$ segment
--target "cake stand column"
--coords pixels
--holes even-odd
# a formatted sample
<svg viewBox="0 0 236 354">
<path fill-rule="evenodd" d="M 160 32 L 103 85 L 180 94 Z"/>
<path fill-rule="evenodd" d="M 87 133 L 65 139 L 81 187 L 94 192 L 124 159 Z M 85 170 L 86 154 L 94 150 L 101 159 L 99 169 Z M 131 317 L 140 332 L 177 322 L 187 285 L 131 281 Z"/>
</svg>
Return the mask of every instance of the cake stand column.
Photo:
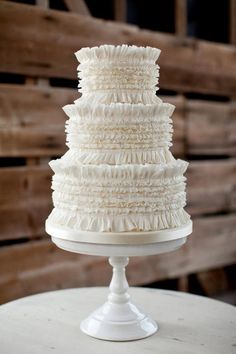
<svg viewBox="0 0 236 354">
<path fill-rule="evenodd" d="M 156 332 L 158 328 L 156 322 L 147 316 L 134 305 L 130 301 L 130 296 L 128 293 L 129 286 L 126 278 L 125 269 L 129 261 L 129 257 L 120 257 L 117 256 L 109 258 L 109 262 L 113 269 L 113 274 L 109 289 L 110 289 L 107 302 L 81 323 L 81 330 L 85 333 L 89 335 L 100 339 L 118 341 L 123 341 L 139 339 L 147 337 Z"/>
<path fill-rule="evenodd" d="M 110 291 L 110 293 L 108 297 L 108 301 L 112 304 L 125 304 L 129 303 L 130 296 L 128 293 L 129 286 L 126 277 L 125 268 L 128 264 L 129 262 L 129 258 L 127 257 L 110 257 L 109 260 L 110 265 L 113 267 L 113 274 L 111 282 L 109 287 Z"/>
</svg>

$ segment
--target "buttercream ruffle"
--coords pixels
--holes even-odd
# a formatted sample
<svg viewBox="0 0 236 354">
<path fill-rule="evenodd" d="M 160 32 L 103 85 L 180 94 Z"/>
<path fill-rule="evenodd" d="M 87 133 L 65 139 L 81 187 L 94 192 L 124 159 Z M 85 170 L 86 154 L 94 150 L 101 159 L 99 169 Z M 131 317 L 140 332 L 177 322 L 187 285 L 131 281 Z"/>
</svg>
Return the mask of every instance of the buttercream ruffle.
<svg viewBox="0 0 236 354">
<path fill-rule="evenodd" d="M 159 182 L 159 184 L 154 185 L 147 182 L 146 184 L 137 182 L 136 184 L 126 183 L 121 185 L 115 184 L 115 185 L 98 182 L 97 184 L 94 179 L 93 183 L 87 183 L 87 181 L 77 181 L 76 185 L 74 180 L 65 179 L 60 176 L 54 175 L 52 181 L 52 189 L 60 192 L 61 193 L 66 193 L 70 195 L 77 195 L 86 196 L 90 194 L 94 197 L 109 197 L 113 194 L 117 195 L 120 194 L 123 198 L 128 196 L 129 192 L 130 199 L 135 198 L 135 200 L 139 200 L 140 198 L 147 197 L 155 198 L 155 202 L 157 197 L 164 197 L 169 196 L 172 200 L 172 194 L 186 191 L 185 190 L 185 183 L 186 177 L 181 176 L 177 179 L 171 179 Z"/>
<path fill-rule="evenodd" d="M 115 83 L 118 84 L 117 89 L 119 88 L 119 85 L 129 85 L 130 83 L 141 82 L 145 83 L 146 82 L 148 86 L 152 85 L 156 86 L 159 76 L 159 66 L 155 64 L 130 64 L 130 65 L 125 62 L 109 62 L 105 61 L 93 62 L 90 61 L 77 66 L 78 72 L 78 76 L 81 80 L 81 87 L 91 84 L 100 85 L 106 85 L 112 82 L 108 78 L 113 78 Z M 99 82 L 94 81 L 99 75 Z"/>
<path fill-rule="evenodd" d="M 159 68 L 155 63 L 160 53 L 160 50 L 148 47 L 140 47 L 124 45 L 119 46 L 103 45 L 103 46 L 91 48 L 84 48 L 77 52 L 76 56 L 81 64 L 78 66 L 79 90 L 82 94 L 82 99 L 87 101 L 92 99 L 94 103 L 129 102 L 127 103 L 154 103 L 158 102 L 156 95 L 159 73 Z"/>
<path fill-rule="evenodd" d="M 104 197 L 101 196 L 102 194 L 95 196 L 90 193 L 86 195 L 65 193 L 58 190 L 53 191 L 53 203 L 56 208 L 72 211 L 77 211 L 78 213 L 95 214 L 105 215 L 103 214 L 115 215 L 135 213 L 153 213 L 163 211 L 178 209 L 185 206 L 186 200 L 185 192 L 169 193 L 166 195 L 162 195 L 161 199 L 151 195 L 132 195 L 125 195 L 119 192 L 115 193 L 113 191 L 110 195 L 104 194 Z"/>
<path fill-rule="evenodd" d="M 83 162 L 94 163 L 122 164 L 123 163 L 151 163 L 170 162 L 172 157 L 171 153 L 166 151 L 171 146 L 172 134 L 172 120 L 168 117 L 173 113 L 174 106 L 162 102 L 153 105 L 133 104 L 120 104 L 122 103 L 107 105 L 104 104 L 91 106 L 78 102 L 79 103 L 65 106 L 64 110 L 70 118 L 66 123 L 67 140 L 67 144 L 69 148 L 77 152 Z"/>
<path fill-rule="evenodd" d="M 180 160 L 174 161 L 165 165 L 117 165 L 113 166 L 107 165 L 70 165 L 60 160 L 50 164 L 56 173 L 53 179 L 52 188 L 54 189 L 53 196 L 53 202 L 56 209 L 75 212 L 92 216 L 96 214 L 101 216 L 106 215 L 115 216 L 127 214 L 142 214 L 146 215 L 171 211 L 183 208 L 186 204 L 185 181 L 183 174 L 187 167 L 187 162 Z"/>
<path fill-rule="evenodd" d="M 80 99 L 79 103 L 84 103 L 96 105 L 101 104 L 121 103 L 140 104 L 156 104 L 162 101 L 156 95 L 157 89 L 148 90 L 144 91 L 138 90 L 124 90 L 126 89 L 118 91 L 114 90 L 103 90 L 83 93 L 83 95 L 77 100 L 73 101 L 77 104 Z"/>
<path fill-rule="evenodd" d="M 96 74 L 98 70 L 101 71 L 106 70 L 108 67 L 110 71 L 111 69 L 113 75 L 120 75 L 125 69 L 127 73 L 132 72 L 136 67 L 137 76 L 142 75 L 145 71 L 151 79 L 153 76 L 153 70 L 157 76 L 159 73 L 159 65 L 158 65 L 152 61 L 142 63 L 136 59 L 136 61 L 131 61 L 129 65 L 129 61 L 123 61 L 114 59 L 109 61 L 101 59 L 99 62 L 95 60 L 91 60 L 81 63 L 77 66 L 77 70 L 81 73 L 83 77 L 88 76 L 83 74 L 87 71 L 88 75 L 89 75 Z"/>
<path fill-rule="evenodd" d="M 129 45 L 124 44 L 116 46 L 112 45 L 103 45 L 96 47 L 86 47 L 81 49 L 75 53 L 77 60 L 81 63 L 91 60 L 99 61 L 103 59 L 109 61 L 115 60 L 120 61 L 127 61 L 135 63 L 146 62 L 155 62 L 158 58 L 160 54 L 161 50 L 156 48 L 150 47 L 138 47 L 134 45 L 129 46 Z"/>
<path fill-rule="evenodd" d="M 66 153 L 62 158 L 64 160 L 70 161 L 70 163 L 79 164 L 91 164 L 95 165 L 106 164 L 111 165 L 134 164 L 164 164 L 169 163 L 174 161 L 174 157 L 167 147 L 163 149 L 158 149 L 154 151 L 150 150 L 119 150 L 99 150 L 101 151 L 91 149 L 87 150 L 77 149 L 69 149 Z"/>
<path fill-rule="evenodd" d="M 158 83 L 159 76 L 159 72 L 157 66 L 144 65 L 128 66 L 122 66 L 119 64 L 104 63 L 103 65 L 93 65 L 89 63 L 78 67 L 82 71 L 78 73 L 79 83 L 79 92 L 84 93 L 93 91 L 108 90 L 148 90 L 155 89 Z"/>
<path fill-rule="evenodd" d="M 166 133 L 161 135 L 159 134 L 134 134 L 131 136 L 127 136 L 120 134 L 112 134 L 109 136 L 103 133 L 99 134 L 95 134 L 92 136 L 84 134 L 85 135 L 67 134 L 68 139 L 67 144 L 70 148 L 80 148 L 85 150 L 94 149 L 101 150 L 106 149 L 117 150 L 117 151 L 125 149 L 139 149 L 139 150 L 143 149 L 152 150 L 171 146 L 170 139 L 171 141 L 171 133 Z"/>
<path fill-rule="evenodd" d="M 137 180 L 140 179 L 160 179 L 173 178 L 184 174 L 187 168 L 188 164 L 187 162 L 179 159 L 167 164 L 159 165 L 152 164 L 140 165 L 119 165 L 115 166 L 111 165 L 77 165 L 69 162 L 62 159 L 55 159 L 57 160 L 52 160 L 49 164 L 52 169 L 55 173 L 59 173 L 66 176 L 70 176 L 74 178 L 86 178 L 84 179 L 97 178 L 98 180 L 105 179 L 112 179 L 112 181 L 119 180 L 121 181 L 125 179 Z"/>
<path fill-rule="evenodd" d="M 48 218 L 48 222 L 56 227 L 68 228 L 74 230 L 94 231 L 103 232 L 117 232 L 140 231 L 150 231 L 174 228 L 177 227 L 182 226 L 189 222 L 190 218 L 189 214 L 182 208 L 177 210 L 167 211 L 159 213 L 144 215 L 146 214 L 134 215 L 130 214 L 124 215 L 93 215 L 79 214 L 76 212 L 66 211 L 54 208 Z"/>
<path fill-rule="evenodd" d="M 119 102 L 106 104 L 102 104 L 97 105 L 92 102 L 94 104 L 83 102 L 81 97 L 80 99 L 76 100 L 74 104 L 69 104 L 63 107 L 64 112 L 66 113 L 68 117 L 75 119 L 78 123 L 85 123 L 94 122 L 98 124 L 101 123 L 112 124 L 116 125 L 117 121 L 120 125 L 120 123 L 133 124 L 137 123 L 154 122 L 160 123 L 166 121 L 172 114 L 175 108 L 175 106 L 171 104 L 162 102 L 162 100 L 158 98 L 158 101 L 153 104 L 145 104 L 141 101 L 140 103 L 128 103 L 130 102 L 123 103 Z M 115 94 L 120 94 L 116 92 Z"/>
</svg>

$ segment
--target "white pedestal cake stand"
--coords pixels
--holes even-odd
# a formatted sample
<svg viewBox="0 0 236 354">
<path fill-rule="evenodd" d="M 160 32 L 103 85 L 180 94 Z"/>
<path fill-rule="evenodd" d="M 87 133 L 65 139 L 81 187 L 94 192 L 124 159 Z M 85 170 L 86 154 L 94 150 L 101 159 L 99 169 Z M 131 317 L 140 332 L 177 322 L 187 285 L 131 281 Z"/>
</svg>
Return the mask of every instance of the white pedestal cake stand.
<svg viewBox="0 0 236 354">
<path fill-rule="evenodd" d="M 122 341 L 135 340 L 145 338 L 155 333 L 158 329 L 157 323 L 130 302 L 130 297 L 128 293 L 128 284 L 125 273 L 125 268 L 128 264 L 129 256 L 139 256 L 154 255 L 172 251 L 181 247 L 186 241 L 187 236 L 192 233 L 192 223 L 190 222 L 182 227 L 172 229 L 149 232 L 99 233 L 82 231 L 78 232 L 54 227 L 46 222 L 46 230 L 48 234 L 52 236 L 52 241 L 60 248 L 67 251 L 84 254 L 109 257 L 109 262 L 113 269 L 113 274 L 110 286 L 110 292 L 106 303 L 94 312 L 82 322 L 80 327 L 83 332 L 93 337 L 105 340 L 118 341 Z"/>
</svg>

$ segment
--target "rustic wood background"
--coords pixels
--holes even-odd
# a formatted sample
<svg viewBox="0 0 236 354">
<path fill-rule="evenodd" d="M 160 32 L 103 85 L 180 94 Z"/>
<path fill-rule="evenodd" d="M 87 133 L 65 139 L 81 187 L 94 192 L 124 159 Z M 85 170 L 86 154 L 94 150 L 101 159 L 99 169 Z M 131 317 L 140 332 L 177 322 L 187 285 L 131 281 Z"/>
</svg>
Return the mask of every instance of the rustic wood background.
<svg viewBox="0 0 236 354">
<path fill-rule="evenodd" d="M 0 92 L 0 192 L 0 303 L 27 295 L 58 288 L 107 284 L 110 277 L 110 269 L 105 258 L 71 254 L 56 248 L 45 234 L 44 223 L 52 207 L 50 185 L 52 175 L 47 163 L 53 157 L 62 155 L 65 151 L 64 123 L 66 118 L 60 107 L 79 97 L 76 89 L 50 86 L 50 78 L 76 79 L 76 62 L 73 52 L 84 46 L 92 46 L 106 43 L 115 44 L 123 43 L 154 46 L 163 50 L 159 62 L 161 69 L 161 88 L 174 91 L 176 95 L 162 98 L 176 105 L 174 116 L 174 143 L 173 152 L 175 156 L 191 160 L 188 172 L 188 211 L 193 215 L 194 227 L 193 235 L 182 249 L 170 254 L 132 259 L 127 273 L 131 284 L 142 285 L 165 279 L 179 278 L 179 290 L 188 290 L 188 274 L 196 273 L 206 291 L 211 294 L 212 288 L 210 284 L 213 278 L 225 283 L 225 276 L 219 268 L 236 263 L 236 104 L 236 46 L 220 44 L 186 38 L 186 0 L 176 0 L 176 34 L 172 35 L 140 29 L 135 26 L 123 23 L 126 15 L 125 1 L 115 1 L 115 19 L 120 22 L 111 22 L 93 18 L 83 1 L 64 0 L 71 12 L 50 10 L 46 0 L 37 0 L 37 6 L 0 1 L 0 72 L 18 77 L 20 83 L 0 83 Z M 192 92 L 223 96 L 229 98 L 224 102 L 188 99 L 185 95 Z M 231 42 L 236 45 L 236 1 L 231 1 Z"/>
</svg>

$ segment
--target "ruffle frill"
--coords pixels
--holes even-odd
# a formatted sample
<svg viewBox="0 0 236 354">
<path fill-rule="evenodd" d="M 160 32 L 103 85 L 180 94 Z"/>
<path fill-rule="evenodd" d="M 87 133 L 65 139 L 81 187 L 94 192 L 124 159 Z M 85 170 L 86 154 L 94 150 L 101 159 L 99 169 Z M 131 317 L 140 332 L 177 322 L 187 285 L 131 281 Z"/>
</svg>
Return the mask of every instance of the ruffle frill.
<svg viewBox="0 0 236 354">
<path fill-rule="evenodd" d="M 75 164 L 92 164 L 96 165 L 105 164 L 111 165 L 134 164 L 164 164 L 169 163 L 174 161 L 174 157 L 168 148 L 160 148 L 154 151 L 148 150 L 143 149 L 142 151 L 133 149 L 131 150 L 92 150 L 91 148 L 88 150 L 77 149 L 69 149 L 66 153 L 61 159 L 69 162 Z"/>
<path fill-rule="evenodd" d="M 87 123 L 91 122 L 109 124 L 114 124 L 114 125 L 123 123 L 128 124 L 136 124 L 148 122 L 155 122 L 160 123 L 166 121 L 167 117 L 171 117 L 175 108 L 175 106 L 171 104 L 162 102 L 160 98 L 157 104 L 149 104 L 139 103 L 135 104 L 118 102 L 118 103 L 101 104 L 97 105 L 93 104 L 89 104 L 82 101 L 82 98 L 76 100 L 74 104 L 70 104 L 63 107 L 63 109 L 67 116 L 73 119 L 79 123 Z"/>
<path fill-rule="evenodd" d="M 139 48 L 135 46 L 129 46 L 125 45 L 119 46 L 105 45 L 100 47 L 90 48 L 84 48 L 77 52 L 76 56 L 80 63 L 78 67 L 79 87 L 79 91 L 83 94 L 81 99 L 87 101 L 92 99 L 94 103 L 129 102 L 127 103 L 154 103 L 158 102 L 156 95 L 159 73 L 159 66 L 154 64 L 161 52 L 155 48 L 145 47 Z"/>
<path fill-rule="evenodd" d="M 119 232 L 137 230 L 153 230 L 176 227 L 181 225 L 189 220 L 189 216 L 183 209 L 186 202 L 184 173 L 187 167 L 186 161 L 179 160 L 163 165 L 123 165 L 119 166 L 99 165 L 70 165 L 59 160 L 49 163 L 56 174 L 53 178 L 52 188 L 54 189 L 53 198 L 55 208 L 50 217 L 50 223 L 76 229 L 95 231 L 112 231 Z"/>
<path fill-rule="evenodd" d="M 156 89 L 152 90 L 128 90 L 122 89 L 124 90 L 102 90 L 94 92 L 83 93 L 83 95 L 79 99 L 74 101 L 77 105 L 78 102 L 83 103 L 96 105 L 103 104 L 109 105 L 112 103 L 117 103 L 142 104 L 156 104 L 161 102 L 160 98 L 156 96 Z"/>
<path fill-rule="evenodd" d="M 48 222 L 55 227 L 68 228 L 74 230 L 96 231 L 101 232 L 113 232 L 144 231 L 152 231 L 173 228 L 182 226 L 189 222 L 190 218 L 189 214 L 182 208 L 181 209 L 168 211 L 145 215 L 145 214 L 134 215 L 130 214 L 124 215 L 89 215 L 79 214 L 75 211 L 68 211 L 57 209 L 53 209 L 48 219 Z"/>
<path fill-rule="evenodd" d="M 89 48 L 91 47 L 86 47 L 81 49 L 75 53 L 77 59 L 81 64 L 90 60 L 98 62 L 103 59 L 109 61 L 109 62 L 114 60 L 121 61 L 128 61 L 132 63 L 149 62 L 156 62 L 160 54 L 160 49 L 155 48 L 147 46 L 147 47 L 140 47 L 133 45 L 128 45 L 125 44 L 116 46 L 112 45 L 103 45 L 95 47 Z"/>
<path fill-rule="evenodd" d="M 134 104 L 122 104 L 120 103 L 108 105 L 103 104 L 91 106 L 87 104 L 80 103 L 66 106 L 63 108 L 65 112 L 70 118 L 66 124 L 67 140 L 67 144 L 76 160 L 83 163 L 96 164 L 115 164 L 138 163 L 142 164 L 149 163 L 164 163 L 171 162 L 173 158 L 169 148 L 171 146 L 172 134 L 172 120 L 169 118 L 172 114 L 174 109 L 173 105 L 161 102 L 161 103 L 152 105 Z"/>
<path fill-rule="evenodd" d="M 144 180 L 157 179 L 161 180 L 178 177 L 184 174 L 187 168 L 188 164 L 187 162 L 179 159 L 167 164 L 157 165 L 153 164 L 141 165 L 121 165 L 117 166 L 107 165 L 78 165 L 74 164 L 62 159 L 55 159 L 57 160 L 52 160 L 49 164 L 52 169 L 54 173 L 59 174 L 70 177 L 70 178 L 83 179 L 83 178 L 88 180 L 92 178 L 99 180 L 112 180 L 112 183 L 118 182 L 119 183 L 123 180 L 131 179 L 135 184 L 135 180 Z"/>
</svg>

